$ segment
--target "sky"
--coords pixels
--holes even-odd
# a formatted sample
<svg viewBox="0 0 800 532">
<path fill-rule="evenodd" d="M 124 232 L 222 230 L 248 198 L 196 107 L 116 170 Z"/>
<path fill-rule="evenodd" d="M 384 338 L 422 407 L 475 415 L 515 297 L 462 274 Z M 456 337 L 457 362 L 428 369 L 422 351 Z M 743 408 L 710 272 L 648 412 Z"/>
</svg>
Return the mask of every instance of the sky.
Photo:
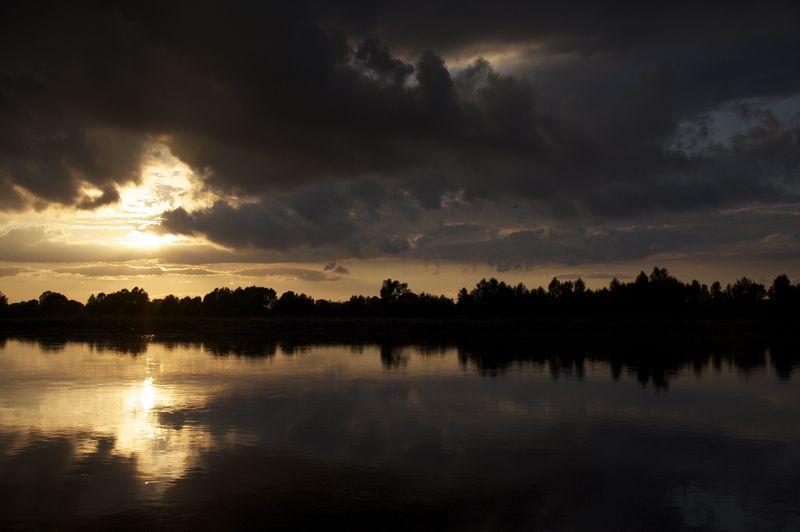
<svg viewBox="0 0 800 532">
<path fill-rule="evenodd" d="M 277 5 L 228 2 L 0 2 L 0 290 L 15 302 L 52 289 L 84 302 L 91 293 L 141 286 L 152 295 L 201 295 L 216 287 L 260 285 L 334 299 L 377 292 L 382 278 L 400 278 L 414 290 L 451 295 L 487 276 L 534 286 L 580 276 L 593 288 L 661 266 L 685 280 L 730 282 L 743 275 L 768 284 L 780 272 L 800 281 L 800 35 L 798 2 L 614 2 L 363 2 L 300 1 Z"/>
</svg>

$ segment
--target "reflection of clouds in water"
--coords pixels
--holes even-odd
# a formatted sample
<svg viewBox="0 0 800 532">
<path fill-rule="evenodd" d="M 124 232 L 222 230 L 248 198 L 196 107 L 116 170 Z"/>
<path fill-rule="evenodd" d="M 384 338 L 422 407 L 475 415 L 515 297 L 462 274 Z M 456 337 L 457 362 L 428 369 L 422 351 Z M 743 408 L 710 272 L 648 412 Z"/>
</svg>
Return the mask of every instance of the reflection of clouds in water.
<svg viewBox="0 0 800 532">
<path fill-rule="evenodd" d="M 123 391 L 122 412 L 115 433 L 114 452 L 124 456 L 135 456 L 139 473 L 147 483 L 151 483 L 176 479 L 192 466 L 200 453 L 213 447 L 213 441 L 206 428 L 199 425 L 180 427 L 163 426 L 159 421 L 158 412 L 180 406 L 196 408 L 201 406 L 205 398 L 195 396 L 195 402 L 187 397 L 179 399 L 180 394 L 176 392 L 174 387 L 157 385 L 152 377 L 148 377 L 138 384 L 132 384 Z"/>
<path fill-rule="evenodd" d="M 163 360 L 164 350 L 154 349 L 146 359 L 112 353 L 93 353 L 82 345 L 73 345 L 55 357 L 33 346 L 11 342 L 11 347 L 1 354 L 0 365 L 6 376 L 15 375 L 17 379 L 2 383 L 5 400 L 0 400 L 0 426 L 3 432 L 14 432 L 14 442 L 5 451 L 6 456 L 16 455 L 43 438 L 65 438 L 72 443 L 75 464 L 92 456 L 110 440 L 112 455 L 134 460 L 140 478 L 163 489 L 169 481 L 177 479 L 195 464 L 201 453 L 219 446 L 229 446 L 237 442 L 236 430 L 231 429 L 213 436 L 202 423 L 182 424 L 163 424 L 160 419 L 163 414 L 177 410 L 201 411 L 210 396 L 220 390 L 218 384 L 197 382 L 180 383 L 181 371 L 175 371 L 181 360 Z M 150 374 L 144 379 L 135 375 Z M 162 385 L 159 376 L 168 381 Z"/>
<path fill-rule="evenodd" d="M 108 437 L 112 443 L 112 455 L 128 458 L 134 458 L 139 475 L 148 482 L 174 480 L 190 468 L 200 454 L 214 446 L 214 442 L 206 427 L 199 425 L 173 427 L 160 425 L 158 415 L 159 410 L 180 407 L 201 407 L 205 398 L 198 398 L 197 402 L 177 401 L 171 387 L 154 385 L 151 378 L 142 382 L 116 386 L 103 385 L 94 390 L 74 387 L 48 389 L 37 399 L 37 405 L 16 410 L 9 415 L 0 411 L 0 423 L 5 431 L 17 429 L 21 437 L 9 452 L 18 452 L 42 437 L 63 436 L 73 441 L 76 462 L 93 455 Z M 26 429 L 35 427 L 35 432 L 29 433 Z M 28 424 L 20 423 L 27 418 Z"/>
<path fill-rule="evenodd" d="M 317 500 L 333 497 L 332 491 L 354 490 L 359 496 L 447 505 L 453 494 L 470 500 L 490 492 L 501 504 L 509 487 L 544 498 L 543 507 L 576 504 L 586 499 L 583 489 L 569 479 L 584 478 L 596 496 L 581 515 L 594 516 L 615 509 L 609 523 L 627 514 L 634 529 L 637 517 L 626 501 L 634 497 L 652 509 L 659 505 L 684 506 L 695 524 L 702 506 L 724 507 L 734 490 L 745 494 L 734 503 L 787 511 L 763 500 L 760 493 L 786 494 L 756 474 L 767 468 L 773 473 L 798 463 L 791 450 L 800 437 L 797 426 L 791 424 L 800 389 L 776 383 L 771 373 L 760 372 L 746 377 L 728 366 L 700 378 L 687 369 L 676 372 L 668 392 L 643 387 L 635 374 L 625 373 L 614 383 L 607 363 L 588 361 L 580 372 L 552 374 L 550 364 L 510 364 L 497 378 L 484 378 L 451 351 L 441 356 L 426 356 L 407 348 L 404 365 L 390 372 L 385 366 L 387 352 L 374 345 L 353 356 L 349 347 L 320 347 L 299 352 L 280 349 L 270 357 L 212 356 L 199 345 L 168 348 L 152 342 L 140 356 L 94 351 L 81 344 L 68 344 L 60 353 L 50 353 L 12 341 L 0 355 L 0 431 L 19 434 L 12 451 L 33 461 L 44 440 L 68 454 L 63 470 L 99 483 L 101 476 L 124 470 L 138 497 L 164 504 L 194 504 L 199 492 L 213 501 L 245 489 L 274 490 L 275 499 L 303 506 L 302 490 L 312 490 Z M 708 493 L 689 497 L 681 490 L 689 478 L 700 479 Z M 732 454 L 747 457 L 748 468 L 730 468 Z M 570 514 L 576 529 L 593 524 Z M 353 469 L 369 472 L 353 481 Z M 681 519 L 674 507 L 667 519 Z"/>
</svg>

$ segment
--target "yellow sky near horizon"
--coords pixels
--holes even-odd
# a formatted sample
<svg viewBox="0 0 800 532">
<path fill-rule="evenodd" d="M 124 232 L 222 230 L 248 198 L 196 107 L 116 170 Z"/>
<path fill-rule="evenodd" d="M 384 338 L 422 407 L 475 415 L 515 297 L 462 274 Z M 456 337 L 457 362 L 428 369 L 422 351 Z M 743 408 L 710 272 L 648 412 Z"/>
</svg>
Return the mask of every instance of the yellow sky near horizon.
<svg viewBox="0 0 800 532">
<path fill-rule="evenodd" d="M 407 282 L 412 290 L 454 296 L 461 287 L 471 287 L 482 278 L 496 277 L 512 284 L 521 282 L 531 287 L 546 286 L 552 278 L 571 279 L 582 277 L 590 288 L 605 287 L 613 276 L 630 281 L 640 270 L 651 271 L 654 266 L 666 267 L 683 281 L 695 278 L 707 283 L 718 279 L 725 284 L 743 275 L 768 284 L 777 274 L 786 273 L 796 280 L 800 271 L 799 261 L 774 264 L 710 255 L 699 261 L 697 256 L 661 255 L 633 261 L 572 265 L 546 263 L 528 268 L 501 270 L 487 262 L 428 261 L 406 258 L 343 259 L 336 262 L 276 262 L 257 250 L 227 250 L 200 237 L 164 233 L 160 226 L 163 212 L 181 207 L 189 211 L 211 206 L 217 199 L 240 204 L 248 199 L 222 196 L 207 189 L 192 169 L 172 155 L 167 145 L 154 141 L 143 156 L 140 182 L 119 187 L 119 201 L 91 211 L 52 207 L 42 210 L 0 215 L 0 239 L 7 250 L 0 249 L 0 289 L 12 302 L 34 298 L 46 290 L 56 291 L 83 302 L 91 294 L 141 286 L 153 297 L 202 295 L 220 286 L 270 286 L 280 293 L 289 289 L 316 297 L 342 301 L 353 294 L 376 295 L 382 280 L 391 277 Z M 85 190 L 89 197 L 101 191 Z"/>
<path fill-rule="evenodd" d="M 383 279 L 390 277 L 406 282 L 413 291 L 455 296 L 461 287 L 471 288 L 482 278 L 495 277 L 511 284 L 522 282 L 530 287 L 546 286 L 553 277 L 568 279 L 583 278 L 590 289 L 606 287 L 614 275 L 623 281 L 631 281 L 639 271 L 651 271 L 654 266 L 667 267 L 672 274 L 685 281 L 696 279 L 709 284 L 718 279 L 724 284 L 744 275 L 767 285 L 781 272 L 767 270 L 762 264 L 722 263 L 714 265 L 685 263 L 679 258 L 660 257 L 638 263 L 593 264 L 576 267 L 554 264 L 545 264 L 530 270 L 499 272 L 489 264 L 436 263 L 413 261 L 345 261 L 336 265 L 345 267 L 349 273 L 341 274 L 326 270 L 324 264 L 293 263 L 275 264 L 229 263 L 196 266 L 107 264 L 82 266 L 71 264 L 37 264 L 22 266 L 16 275 L 0 277 L 0 289 L 12 302 L 35 298 L 45 290 L 57 291 L 84 303 L 92 293 L 109 292 L 136 286 L 143 288 L 155 299 L 170 294 L 181 296 L 201 296 L 218 287 L 268 286 L 280 293 L 290 290 L 306 293 L 317 299 L 343 300 L 354 294 L 377 295 Z M 104 267 L 111 270 L 108 275 L 101 274 Z M 195 268 L 203 273 L 183 271 Z M 790 277 L 795 281 L 798 277 L 789 272 Z M 133 275 L 138 269 L 142 274 Z"/>
</svg>

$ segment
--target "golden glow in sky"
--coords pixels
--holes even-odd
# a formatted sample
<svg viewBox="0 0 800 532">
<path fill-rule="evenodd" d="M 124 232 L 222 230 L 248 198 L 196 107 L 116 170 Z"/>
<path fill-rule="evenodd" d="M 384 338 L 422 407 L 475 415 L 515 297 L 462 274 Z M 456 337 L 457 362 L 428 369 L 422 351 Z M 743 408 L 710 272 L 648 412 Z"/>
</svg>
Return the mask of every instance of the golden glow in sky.
<svg viewBox="0 0 800 532">
<path fill-rule="evenodd" d="M 443 294 L 453 297 L 462 286 L 471 287 L 481 278 L 498 277 L 513 284 L 522 282 L 529 286 L 547 286 L 551 278 L 572 279 L 582 276 L 590 288 L 606 286 L 613 275 L 622 280 L 632 279 L 640 269 L 650 270 L 654 264 L 669 268 L 672 273 L 687 279 L 696 277 L 705 282 L 731 280 L 743 274 L 764 283 L 770 283 L 776 274 L 742 262 L 712 264 L 704 269 L 680 257 L 662 256 L 635 262 L 584 264 L 579 267 L 543 263 L 535 268 L 500 272 L 488 263 L 439 262 L 387 259 L 334 259 L 349 271 L 342 276 L 324 269 L 328 259 L 315 263 L 276 263 L 258 255 L 248 255 L 248 250 L 228 251 L 200 237 L 163 233 L 160 229 L 163 212 L 179 208 L 192 211 L 210 206 L 220 198 L 236 204 L 239 198 L 221 197 L 204 187 L 203 179 L 172 154 L 166 144 L 152 143 L 142 159 L 140 180 L 118 188 L 119 201 L 90 211 L 53 206 L 41 211 L 0 214 L 0 238 L 13 234 L 19 235 L 11 245 L 22 258 L 9 262 L 0 261 L 0 289 L 12 302 L 34 298 L 46 290 L 54 290 L 85 303 L 91 293 L 106 292 L 137 286 L 145 288 L 153 299 L 168 294 L 197 296 L 222 286 L 268 285 L 280 293 L 289 290 L 307 293 L 314 297 L 341 300 L 353 294 L 376 295 L 382 280 L 388 277 L 402 279 L 415 291 Z M 90 198 L 100 195 L 100 190 L 85 190 Z"/>
<path fill-rule="evenodd" d="M 15 229 L 35 227 L 44 229 L 49 241 L 73 245 L 89 245 L 123 249 L 130 248 L 150 250 L 171 245 L 208 244 L 203 241 L 182 236 L 161 233 L 157 230 L 163 212 L 181 207 L 190 210 L 209 206 L 217 197 L 203 188 L 203 183 L 188 166 L 173 156 L 165 145 L 156 143 L 150 145 L 142 161 L 142 169 L 139 181 L 118 188 L 119 201 L 99 208 L 93 211 L 80 211 L 59 207 L 50 207 L 42 211 L 0 216 L 0 234 Z M 98 196 L 101 191 L 88 189 L 86 193 L 89 197 Z"/>
<path fill-rule="evenodd" d="M 182 207 L 188 210 L 209 206 L 216 196 L 204 190 L 202 182 L 189 167 L 173 156 L 165 145 L 152 144 L 143 161 L 140 183 L 130 184 L 119 189 L 119 202 L 99 209 L 90 215 L 102 223 L 106 229 L 129 229 L 123 234 L 110 234 L 108 244 L 141 248 L 154 248 L 164 245 L 188 241 L 186 237 L 155 232 L 161 220 L 161 215 L 165 211 Z"/>
</svg>

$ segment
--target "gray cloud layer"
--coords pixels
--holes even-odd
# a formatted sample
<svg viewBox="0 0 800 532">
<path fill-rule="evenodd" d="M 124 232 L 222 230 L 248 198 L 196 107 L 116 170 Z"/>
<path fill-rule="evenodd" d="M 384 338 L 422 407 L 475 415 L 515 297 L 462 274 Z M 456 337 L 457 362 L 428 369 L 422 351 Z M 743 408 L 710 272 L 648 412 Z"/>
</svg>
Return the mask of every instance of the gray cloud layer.
<svg viewBox="0 0 800 532">
<path fill-rule="evenodd" d="M 800 95 L 800 37 L 794 26 L 800 15 L 797 3 L 681 3 L 655 8 L 636 3 L 601 10 L 596 3 L 562 2 L 548 6 L 517 1 L 501 5 L 464 2 L 352 3 L 302 2 L 289 7 L 246 7 L 204 2 L 83 7 L 10 2 L 0 10 L 0 210 L 59 203 L 87 209 L 116 200 L 115 184 L 136 178 L 140 152 L 150 138 L 166 138 L 173 153 L 203 175 L 209 189 L 252 197 L 257 202 L 234 206 L 221 201 L 206 210 L 165 212 L 164 230 L 200 235 L 237 250 L 266 250 L 294 258 L 395 256 L 489 261 L 501 265 L 550 260 L 571 262 L 623 259 L 711 244 L 720 233 L 714 212 L 755 202 L 766 205 L 796 202 L 800 178 L 800 115 L 778 109 L 772 102 Z M 791 237 L 785 218 L 772 217 L 761 227 L 723 231 L 727 242 L 760 239 L 776 232 Z M 444 59 L 513 50 L 518 54 L 513 67 L 502 71 L 482 59 L 450 70 Z M 643 229 L 673 216 L 685 223 L 682 230 Z M 104 195 L 93 199 L 82 194 L 83 182 L 94 184 Z M 720 113 L 735 117 L 740 127 L 726 127 Z M 586 226 L 603 226 L 603 234 L 587 235 Z M 614 229 L 631 225 L 643 228 L 633 232 Z"/>
</svg>

